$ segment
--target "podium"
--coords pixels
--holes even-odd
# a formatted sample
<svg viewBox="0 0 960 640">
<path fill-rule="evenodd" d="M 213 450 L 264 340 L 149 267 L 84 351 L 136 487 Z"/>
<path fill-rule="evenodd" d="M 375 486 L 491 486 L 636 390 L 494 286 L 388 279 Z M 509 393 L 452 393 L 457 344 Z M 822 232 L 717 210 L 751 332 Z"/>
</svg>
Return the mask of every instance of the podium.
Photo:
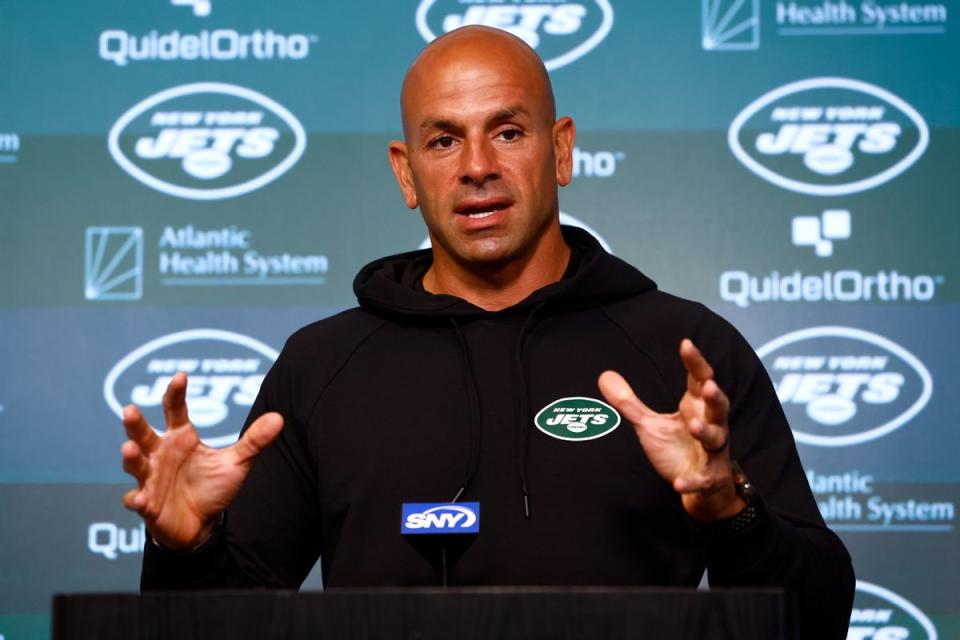
<svg viewBox="0 0 960 640">
<path fill-rule="evenodd" d="M 699 591 L 681 589 L 545 588 L 476 588 L 420 589 L 336 590 L 312 593 L 285 591 L 218 591 L 135 594 L 68 594 L 55 596 L 53 606 L 53 640 L 157 640 L 282 639 L 340 640 L 394 639 L 439 640 L 620 639 L 643 640 L 796 640 L 796 611 L 783 592 L 773 589 L 742 589 Z"/>
</svg>

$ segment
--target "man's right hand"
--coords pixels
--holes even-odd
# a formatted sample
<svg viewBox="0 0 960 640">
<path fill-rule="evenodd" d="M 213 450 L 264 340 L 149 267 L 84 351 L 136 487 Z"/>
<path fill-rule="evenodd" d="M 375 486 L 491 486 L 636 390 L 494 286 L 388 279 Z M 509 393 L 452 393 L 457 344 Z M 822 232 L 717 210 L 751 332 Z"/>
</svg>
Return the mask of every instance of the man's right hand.
<svg viewBox="0 0 960 640">
<path fill-rule="evenodd" d="M 265 413 L 249 426 L 237 443 L 225 449 L 214 449 L 202 444 L 195 428 L 189 421 L 186 404 L 187 375 L 178 372 L 169 384 L 163 398 L 163 408 L 168 430 L 163 436 L 158 436 L 135 405 L 128 405 L 123 412 L 123 423 L 129 438 L 122 446 L 123 469 L 137 480 L 138 488 L 125 493 L 124 505 L 142 516 L 151 535 L 163 546 L 176 550 L 191 548 L 203 542 L 211 533 L 220 514 L 226 510 L 238 492 L 250 468 L 253 458 L 276 438 L 283 426 L 283 418 L 277 413 Z"/>
</svg>

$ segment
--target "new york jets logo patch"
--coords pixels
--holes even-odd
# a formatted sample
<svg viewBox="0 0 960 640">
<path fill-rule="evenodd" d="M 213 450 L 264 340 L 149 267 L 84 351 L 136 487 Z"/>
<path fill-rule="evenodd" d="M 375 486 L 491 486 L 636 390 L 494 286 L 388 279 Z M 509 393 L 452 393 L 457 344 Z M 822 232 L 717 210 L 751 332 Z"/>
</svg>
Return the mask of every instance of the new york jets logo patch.
<svg viewBox="0 0 960 640">
<path fill-rule="evenodd" d="M 539 411 L 534 419 L 536 427 L 547 435 L 558 439 L 570 441 L 580 441 L 596 439 L 611 432 L 620 424 L 621 418 L 616 409 L 601 401 L 586 397 L 567 397 L 556 400 Z"/>
</svg>

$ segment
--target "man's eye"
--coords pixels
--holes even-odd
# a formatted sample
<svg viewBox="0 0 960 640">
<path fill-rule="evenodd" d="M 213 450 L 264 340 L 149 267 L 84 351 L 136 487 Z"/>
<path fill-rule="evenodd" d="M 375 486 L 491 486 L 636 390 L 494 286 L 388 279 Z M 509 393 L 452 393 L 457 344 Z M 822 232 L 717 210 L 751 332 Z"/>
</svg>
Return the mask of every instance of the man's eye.
<svg viewBox="0 0 960 640">
<path fill-rule="evenodd" d="M 500 133 L 501 138 L 506 141 L 510 142 L 514 141 L 520 138 L 523 132 L 518 129 L 506 129 Z"/>
<path fill-rule="evenodd" d="M 453 145 L 454 139 L 450 136 L 441 136 L 436 139 L 432 142 L 432 146 L 445 149 L 449 148 Z"/>
</svg>

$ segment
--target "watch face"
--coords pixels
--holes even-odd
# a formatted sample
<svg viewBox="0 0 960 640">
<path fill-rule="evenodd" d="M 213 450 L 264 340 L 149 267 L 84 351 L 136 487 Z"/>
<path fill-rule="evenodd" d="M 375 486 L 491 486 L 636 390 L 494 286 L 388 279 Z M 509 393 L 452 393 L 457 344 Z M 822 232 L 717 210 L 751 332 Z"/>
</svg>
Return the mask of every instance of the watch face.
<svg viewBox="0 0 960 640">
<path fill-rule="evenodd" d="M 752 484 L 742 468 L 736 461 L 732 461 L 733 480 L 735 484 L 736 492 L 739 496 L 748 501 L 756 495 Z"/>
</svg>

